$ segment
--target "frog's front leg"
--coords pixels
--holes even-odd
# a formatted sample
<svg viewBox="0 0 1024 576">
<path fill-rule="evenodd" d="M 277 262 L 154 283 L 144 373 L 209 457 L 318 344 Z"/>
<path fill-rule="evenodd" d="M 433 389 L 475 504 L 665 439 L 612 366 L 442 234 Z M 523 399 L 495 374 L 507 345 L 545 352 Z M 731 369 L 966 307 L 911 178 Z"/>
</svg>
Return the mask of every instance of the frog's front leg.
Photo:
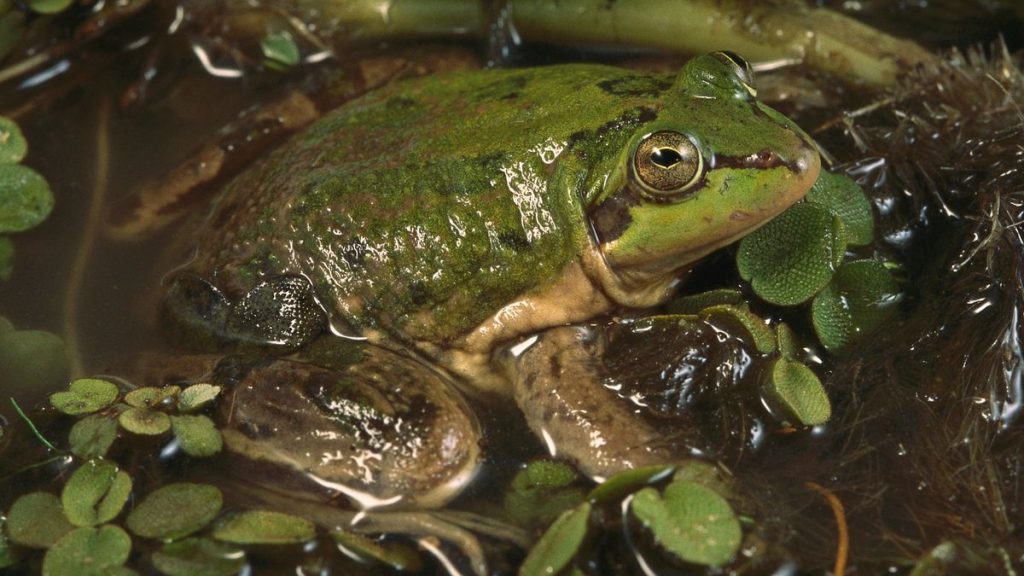
<svg viewBox="0 0 1024 576">
<path fill-rule="evenodd" d="M 756 379 L 750 377 L 757 355 L 745 338 L 695 316 L 667 315 L 552 329 L 500 353 L 517 402 L 534 432 L 544 441 L 552 455 L 567 460 L 598 481 L 625 470 L 643 466 L 682 462 L 697 456 L 728 459 L 745 449 L 759 427 Z"/>
<path fill-rule="evenodd" d="M 555 328 L 535 337 L 535 342 L 507 363 L 512 375 L 514 397 L 534 433 L 543 440 L 552 456 L 567 458 L 588 475 L 600 481 L 622 470 L 669 462 L 674 459 L 660 432 L 637 415 L 630 405 L 617 396 L 614 391 L 602 385 L 601 369 L 596 361 L 603 353 L 603 339 L 589 327 L 574 327 Z"/>
</svg>

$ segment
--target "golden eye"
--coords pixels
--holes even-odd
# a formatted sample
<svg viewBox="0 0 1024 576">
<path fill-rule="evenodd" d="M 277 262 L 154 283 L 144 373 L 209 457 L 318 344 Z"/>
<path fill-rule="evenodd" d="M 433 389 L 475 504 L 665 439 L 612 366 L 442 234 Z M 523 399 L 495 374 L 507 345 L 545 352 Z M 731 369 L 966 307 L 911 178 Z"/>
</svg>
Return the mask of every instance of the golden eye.
<svg viewBox="0 0 1024 576">
<path fill-rule="evenodd" d="M 659 131 L 648 135 L 639 143 L 634 154 L 632 166 L 635 179 L 644 191 L 648 192 L 656 198 L 670 199 L 689 190 L 702 181 L 704 169 L 704 163 L 701 153 L 690 138 L 680 133 L 669 131 Z"/>
</svg>

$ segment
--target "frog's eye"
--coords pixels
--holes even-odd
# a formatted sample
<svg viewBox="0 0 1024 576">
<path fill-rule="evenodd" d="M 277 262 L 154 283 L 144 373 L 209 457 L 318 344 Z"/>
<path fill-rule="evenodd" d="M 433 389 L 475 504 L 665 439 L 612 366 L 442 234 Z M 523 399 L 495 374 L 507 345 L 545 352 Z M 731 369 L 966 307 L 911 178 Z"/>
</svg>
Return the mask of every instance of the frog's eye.
<svg viewBox="0 0 1024 576">
<path fill-rule="evenodd" d="M 756 97 L 756 90 L 754 87 L 754 76 L 752 67 L 746 60 L 735 53 L 730 51 L 721 51 L 713 53 L 713 56 L 730 67 L 738 79 L 743 85 L 752 97 Z"/>
<path fill-rule="evenodd" d="M 695 187 L 702 180 L 704 171 L 704 161 L 699 149 L 689 137 L 681 133 L 669 131 L 659 131 L 645 136 L 638 145 L 633 157 L 632 168 L 634 179 L 644 191 L 657 200 L 678 200 L 680 195 Z"/>
</svg>

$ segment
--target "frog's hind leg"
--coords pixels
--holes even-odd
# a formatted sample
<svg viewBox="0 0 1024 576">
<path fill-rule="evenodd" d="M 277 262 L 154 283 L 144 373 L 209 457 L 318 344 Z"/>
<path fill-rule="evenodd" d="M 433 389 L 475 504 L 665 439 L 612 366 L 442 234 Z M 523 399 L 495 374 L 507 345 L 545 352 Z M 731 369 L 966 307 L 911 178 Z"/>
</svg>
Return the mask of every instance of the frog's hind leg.
<svg viewBox="0 0 1024 576">
<path fill-rule="evenodd" d="M 382 508 L 431 508 L 441 506 L 457 495 L 474 477 L 480 461 L 480 430 L 478 421 L 458 393 L 435 371 L 400 353 L 375 346 L 345 343 L 350 349 L 330 356 L 315 346 L 310 353 L 320 365 L 292 360 L 242 357 L 223 361 L 214 372 L 214 381 L 229 389 L 221 420 L 225 446 L 234 454 L 246 456 L 245 463 L 291 469 L 296 488 L 352 508 L 366 510 Z"/>
</svg>

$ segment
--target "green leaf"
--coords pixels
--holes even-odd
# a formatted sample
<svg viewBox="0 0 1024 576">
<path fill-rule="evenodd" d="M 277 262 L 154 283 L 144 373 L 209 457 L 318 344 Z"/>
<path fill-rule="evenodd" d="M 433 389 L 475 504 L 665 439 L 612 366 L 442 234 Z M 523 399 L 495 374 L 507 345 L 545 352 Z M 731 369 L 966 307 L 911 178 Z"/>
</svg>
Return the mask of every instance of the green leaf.
<svg viewBox="0 0 1024 576">
<path fill-rule="evenodd" d="M 246 564 L 244 551 L 236 547 L 203 538 L 188 538 L 183 540 L 166 544 L 162 549 L 152 555 L 152 562 L 159 571 L 169 576 L 227 576 L 238 574 Z"/>
<path fill-rule="evenodd" d="M 382 543 L 359 534 L 339 529 L 331 531 L 331 535 L 339 546 L 352 555 L 384 564 L 395 570 L 410 573 L 419 573 L 422 569 L 422 558 L 416 550 L 400 542 Z"/>
<path fill-rule="evenodd" d="M 825 209 L 811 203 L 799 203 L 740 241 L 736 261 L 741 277 L 750 282 L 755 293 L 768 302 L 780 305 L 794 305 L 806 301 L 825 286 L 842 260 L 846 245 L 846 233 L 842 221 Z"/>
<path fill-rule="evenodd" d="M 768 380 L 764 387 L 764 398 L 768 405 L 785 419 L 793 424 L 807 426 L 814 426 L 826 423 L 831 415 L 831 407 L 829 399 L 820 381 L 813 371 L 802 363 L 784 358 L 779 358 L 772 363 Z"/>
<path fill-rule="evenodd" d="M 49 185 L 43 177 L 30 168 L 16 164 L 0 164 L 0 233 L 20 232 L 32 228 L 42 222 L 52 210 L 54 199 Z"/>
<path fill-rule="evenodd" d="M 15 501 L 8 514 L 7 523 L 8 535 L 13 543 L 32 548 L 47 548 L 51 546 L 74 528 L 65 517 L 59 498 L 55 495 L 43 492 L 34 492 L 22 496 Z"/>
<path fill-rule="evenodd" d="M 243 512 L 228 518 L 216 526 L 213 532 L 213 537 L 219 540 L 239 544 L 288 544 L 305 542 L 315 537 L 315 526 L 304 518 L 273 511 L 256 510 Z"/>
<path fill-rule="evenodd" d="M 50 397 L 50 403 L 57 409 L 65 414 L 72 415 L 80 415 L 89 414 L 100 410 L 110 405 L 118 398 L 119 390 L 115 384 L 101 379 L 84 378 L 75 380 L 70 383 L 68 391 L 54 393 Z"/>
<path fill-rule="evenodd" d="M 179 394 L 178 399 L 178 407 L 181 412 L 190 412 L 198 410 L 214 400 L 221 393 L 221 387 L 203 383 L 199 383 L 188 387 Z"/>
<path fill-rule="evenodd" d="M 29 7 L 34 11 L 41 14 L 56 14 L 64 11 L 72 4 L 74 0 L 29 0 L 28 3 Z"/>
<path fill-rule="evenodd" d="M 701 314 L 710 318 L 725 318 L 741 325 L 750 336 L 755 347 L 759 352 L 767 354 L 775 351 L 775 336 L 764 319 L 744 308 L 731 305 L 716 305 L 704 309 Z"/>
<path fill-rule="evenodd" d="M 558 573 L 569 564 L 576 554 L 587 533 L 591 510 L 591 503 L 585 502 L 575 508 L 564 513 L 551 525 L 534 546 L 520 567 L 519 576 L 544 576 Z"/>
<path fill-rule="evenodd" d="M 776 336 L 779 353 L 783 358 L 793 359 L 800 353 L 801 349 L 798 338 L 791 328 L 787 324 L 779 322 L 776 326 Z"/>
<path fill-rule="evenodd" d="M 547 525 L 566 510 L 579 504 L 584 498 L 584 492 L 581 486 L 570 487 L 578 478 L 578 472 L 569 465 L 549 460 L 538 460 L 530 463 L 514 476 L 504 500 L 505 511 L 511 521 L 521 526 Z"/>
<path fill-rule="evenodd" d="M 0 373 L 4 376 L 5 394 L 17 390 L 29 390 L 52 389 L 66 381 L 68 373 L 67 357 L 63 341 L 57 336 L 49 332 L 30 330 L 19 330 L 0 334 Z"/>
<path fill-rule="evenodd" d="M 673 482 L 693 482 L 701 485 L 721 495 L 729 495 L 732 490 L 730 485 L 723 477 L 719 467 L 709 462 L 694 459 L 690 459 L 679 465 L 673 477 Z"/>
<path fill-rule="evenodd" d="M 210 418 L 204 415 L 181 415 L 179 416 L 171 416 L 171 424 L 173 432 L 180 444 L 183 451 L 192 457 L 208 457 L 220 452 L 223 442 L 220 432 Z"/>
<path fill-rule="evenodd" d="M 745 302 L 741 291 L 733 289 L 716 289 L 675 299 L 668 304 L 665 312 L 672 314 L 695 315 L 706 308 L 713 306 L 724 305 L 744 306 Z"/>
<path fill-rule="evenodd" d="M 0 570 L 11 566 L 17 563 L 17 559 L 8 542 L 5 532 L 6 519 L 0 514 Z"/>
<path fill-rule="evenodd" d="M 130 512 L 125 521 L 126 527 L 133 533 L 141 537 L 164 540 L 173 540 L 185 537 L 203 528 L 213 520 L 221 509 L 223 502 L 222 493 L 215 487 L 201 484 L 185 483 L 174 483 L 162 487 L 150 494 Z"/>
<path fill-rule="evenodd" d="M 0 164 L 12 164 L 20 162 L 25 156 L 27 151 L 27 142 L 17 124 L 8 118 L 0 116 Z"/>
<path fill-rule="evenodd" d="M 0 280 L 8 281 L 12 275 L 14 260 L 14 245 L 10 238 L 5 236 L 0 236 Z"/>
<path fill-rule="evenodd" d="M 577 473 L 575 469 L 565 463 L 548 460 L 538 460 L 529 463 L 526 468 L 517 473 L 510 484 L 513 490 L 523 490 L 539 488 L 560 488 L 568 485 L 577 479 Z"/>
<path fill-rule="evenodd" d="M 118 425 L 113 418 L 98 414 L 92 414 L 76 422 L 71 429 L 69 435 L 69 441 L 71 452 L 78 457 L 85 459 L 101 458 L 105 455 L 116 438 Z"/>
<path fill-rule="evenodd" d="M 166 386 L 161 388 L 153 387 L 143 387 L 134 390 L 125 395 L 124 402 L 129 405 L 138 408 L 146 408 L 157 407 L 162 404 L 167 404 L 168 400 L 176 396 L 180 391 L 179 386 Z"/>
<path fill-rule="evenodd" d="M 655 465 L 627 470 L 616 474 L 592 489 L 587 499 L 596 502 L 618 502 L 626 496 L 642 488 L 666 478 L 676 470 L 676 465 Z"/>
<path fill-rule="evenodd" d="M 100 460 L 92 460 L 79 467 L 69 479 L 63 490 L 61 499 L 65 514 L 72 523 L 81 527 L 94 526 L 108 522 L 120 513 L 131 491 L 132 479 L 111 462 Z"/>
<path fill-rule="evenodd" d="M 131 407 L 121 413 L 118 418 L 118 422 L 122 428 L 129 432 L 140 435 L 148 435 L 152 436 L 164 434 L 170 430 L 171 426 L 170 419 L 166 413 L 144 409 Z"/>
<path fill-rule="evenodd" d="M 812 321 L 819 339 L 828 350 L 836 351 L 871 333 L 889 319 L 896 311 L 901 297 L 898 284 L 884 264 L 873 260 L 861 260 L 847 263 L 840 267 L 832 280 L 812 302 Z"/>
<path fill-rule="evenodd" d="M 730 561 L 739 549 L 742 535 L 739 523 L 728 502 L 716 492 L 696 482 L 683 481 L 670 484 L 665 490 L 663 498 L 654 488 L 646 488 L 636 493 L 631 501 L 630 509 L 637 519 L 650 529 L 656 540 L 664 549 L 685 562 L 711 566 L 720 566 Z"/>
<path fill-rule="evenodd" d="M 261 41 L 261 49 L 270 66 L 275 68 L 296 66 L 300 60 L 300 53 L 298 47 L 291 35 L 287 32 L 280 32 L 266 35 Z"/>
<path fill-rule="evenodd" d="M 874 219 L 870 203 L 859 185 L 852 179 L 844 175 L 821 171 L 817 180 L 806 195 L 806 201 L 823 207 L 842 220 L 847 234 L 847 240 L 850 245 L 860 246 L 871 243 L 874 237 Z"/>
<path fill-rule="evenodd" d="M 43 576 L 106 576 L 126 562 L 131 552 L 131 539 L 120 527 L 109 525 L 96 528 L 79 528 L 69 533 L 48 550 L 43 561 L 42 572 Z"/>
</svg>

